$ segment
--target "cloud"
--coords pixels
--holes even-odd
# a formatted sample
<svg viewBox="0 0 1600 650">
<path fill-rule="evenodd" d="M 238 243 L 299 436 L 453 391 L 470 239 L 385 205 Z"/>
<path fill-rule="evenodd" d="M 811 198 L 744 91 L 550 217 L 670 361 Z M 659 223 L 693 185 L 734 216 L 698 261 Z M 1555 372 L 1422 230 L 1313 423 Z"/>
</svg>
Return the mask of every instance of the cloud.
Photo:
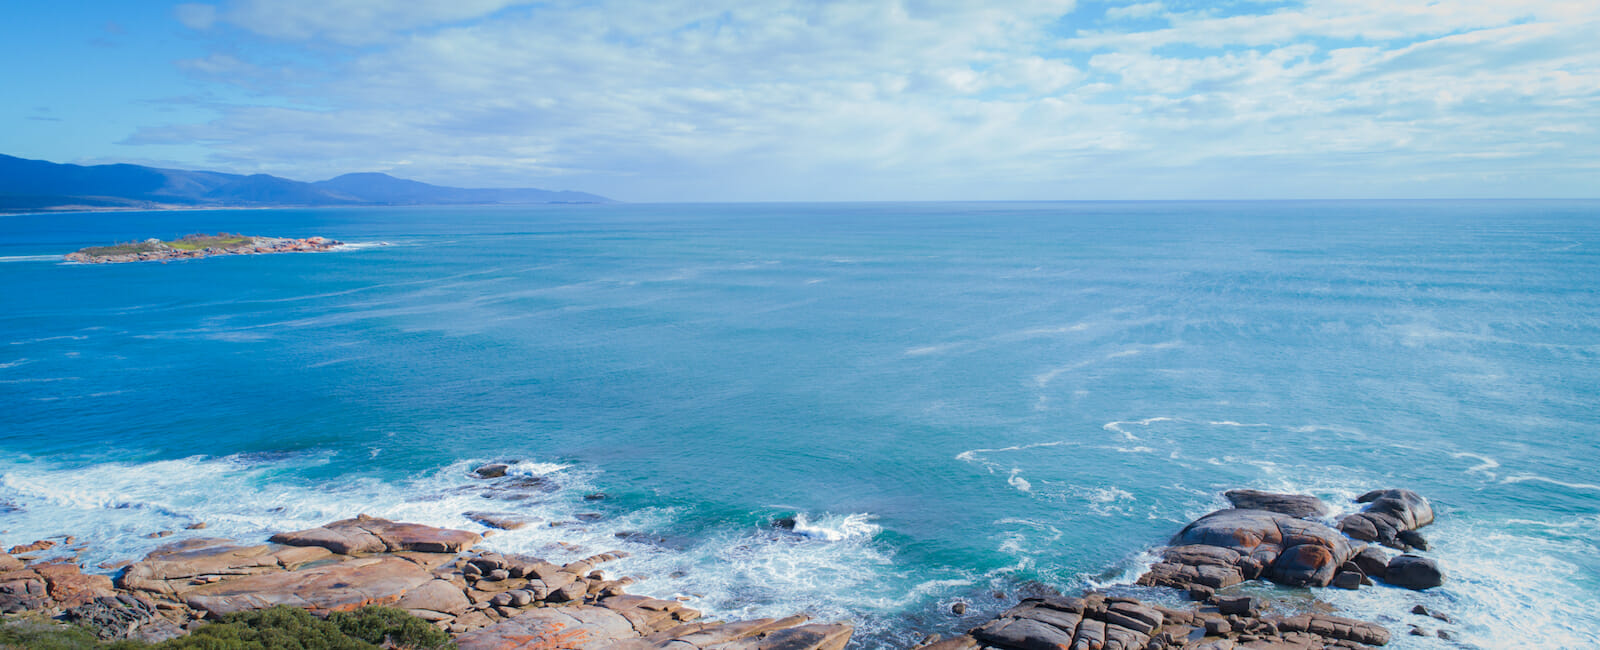
<svg viewBox="0 0 1600 650">
<path fill-rule="evenodd" d="M 253 57 L 232 50 L 181 63 L 194 74 L 247 87 L 263 104 L 226 106 L 214 122 L 144 128 L 130 144 L 209 142 L 216 163 L 313 179 L 362 168 L 395 170 L 436 183 L 570 186 L 629 199 L 1138 197 L 1216 192 L 1486 192 L 1485 176 L 1511 187 L 1532 176 L 1550 188 L 1576 187 L 1596 165 L 1600 55 L 1589 44 L 1600 23 L 1600 8 L 1579 2 L 1433 4 L 1403 0 L 1251 5 L 1248 13 L 1174 12 L 1155 3 L 1114 8 L 1093 23 L 1072 2 L 984 3 L 893 1 L 740 3 L 613 0 L 529 5 L 500 0 L 394 3 L 343 0 L 227 4 L 224 21 L 288 43 L 293 56 Z M 1118 21 L 1159 15 L 1163 26 L 1142 30 Z"/>
<path fill-rule="evenodd" d="M 1156 15 L 1164 10 L 1164 5 L 1159 2 L 1146 2 L 1108 8 L 1105 13 L 1105 17 L 1109 20 L 1146 19 Z"/>
<path fill-rule="evenodd" d="M 387 40 L 399 32 L 478 18 L 512 6 L 532 4 L 529 0 L 407 0 L 400 2 L 389 0 L 234 0 L 224 14 L 226 21 L 258 34 L 280 39 L 301 40 L 324 38 L 343 44 L 368 44 Z"/>
<path fill-rule="evenodd" d="M 209 30 L 215 23 L 217 19 L 216 7 L 212 5 L 195 3 L 188 3 L 175 6 L 175 15 L 179 22 L 188 28 L 202 31 Z"/>
</svg>

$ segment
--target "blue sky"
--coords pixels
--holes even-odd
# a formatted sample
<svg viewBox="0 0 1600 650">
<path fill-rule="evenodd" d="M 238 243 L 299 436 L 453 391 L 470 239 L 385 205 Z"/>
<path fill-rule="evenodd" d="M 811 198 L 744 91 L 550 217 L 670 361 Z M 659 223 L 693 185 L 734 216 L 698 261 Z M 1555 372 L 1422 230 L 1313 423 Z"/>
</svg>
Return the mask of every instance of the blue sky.
<svg viewBox="0 0 1600 650">
<path fill-rule="evenodd" d="M 1182 2 L 863 0 L 853 2 L 617 0 L 522 2 L 515 0 L 218 0 L 207 2 L 17 0 L 0 4 L 0 55 L 7 64 L 0 104 L 0 153 L 75 163 L 130 162 L 319 180 L 350 171 L 380 171 L 440 184 L 578 189 L 632 201 L 1278 198 L 1600 197 L 1600 4 L 1590 0 L 1471 1 L 1353 0 Z"/>
</svg>

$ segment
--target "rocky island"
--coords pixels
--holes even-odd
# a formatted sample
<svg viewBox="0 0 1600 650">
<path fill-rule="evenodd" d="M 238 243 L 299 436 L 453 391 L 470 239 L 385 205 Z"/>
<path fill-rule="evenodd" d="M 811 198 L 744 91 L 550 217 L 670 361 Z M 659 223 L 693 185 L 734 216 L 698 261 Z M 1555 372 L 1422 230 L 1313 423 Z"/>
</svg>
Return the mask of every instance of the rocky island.
<svg viewBox="0 0 1600 650">
<path fill-rule="evenodd" d="M 610 551 L 561 565 L 530 556 L 473 549 L 484 537 L 478 533 L 361 516 L 306 530 L 280 533 L 261 544 L 202 538 L 186 539 L 157 549 L 140 561 L 120 564 L 114 578 L 83 573 L 71 559 L 35 557 L 55 544 L 45 540 L 0 553 L 0 645 L 29 630 L 69 630 L 85 638 L 86 647 L 118 639 L 124 648 L 152 642 L 163 648 L 279 647 L 247 640 L 285 633 L 304 639 L 319 626 L 369 642 L 341 641 L 325 647 L 454 647 L 460 650 L 618 648 L 645 650 L 842 650 L 855 632 L 847 622 L 812 622 L 805 614 L 740 621 L 709 621 L 680 601 L 626 594 L 631 578 L 606 576 L 599 566 L 625 554 Z M 1328 509 L 1317 497 L 1236 490 L 1225 493 L 1233 507 L 1205 515 L 1177 533 L 1138 582 L 1140 600 L 1124 593 L 1033 594 L 986 623 L 951 638 L 927 637 L 919 650 L 1296 650 L 1369 648 L 1390 643 L 1389 627 L 1338 616 L 1321 600 L 1286 605 L 1231 588 L 1258 579 L 1296 587 L 1359 589 L 1378 581 L 1417 591 L 1437 586 L 1445 579 L 1433 560 L 1411 553 L 1429 546 L 1416 531 L 1434 520 L 1429 501 L 1409 490 L 1386 488 L 1359 497 L 1366 508 L 1326 525 Z M 1419 605 L 1402 614 L 1417 617 L 1408 634 L 1451 640 L 1455 633 L 1435 627 L 1452 619 Z M 1182 607 L 1157 592 L 1168 588 L 1192 603 Z M 478 478 L 495 476 L 493 464 L 474 473 Z"/>
<path fill-rule="evenodd" d="M 64 257 L 69 261 L 94 264 L 191 259 L 220 255 L 248 255 L 274 253 L 327 251 L 344 243 L 339 241 L 327 239 L 319 236 L 301 239 L 252 236 L 224 233 L 212 235 L 192 234 L 168 242 L 152 238 L 141 242 L 117 244 L 109 246 L 83 248 Z"/>
</svg>

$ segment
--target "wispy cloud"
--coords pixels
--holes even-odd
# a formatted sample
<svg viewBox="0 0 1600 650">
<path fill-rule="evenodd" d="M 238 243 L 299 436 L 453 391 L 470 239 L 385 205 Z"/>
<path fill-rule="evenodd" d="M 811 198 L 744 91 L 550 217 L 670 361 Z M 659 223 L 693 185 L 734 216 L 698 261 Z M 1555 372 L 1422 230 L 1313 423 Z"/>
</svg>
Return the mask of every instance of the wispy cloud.
<svg viewBox="0 0 1600 650">
<path fill-rule="evenodd" d="M 915 2 L 911 1 L 750 3 L 605 0 L 586 2 L 307 0 L 246 0 L 219 5 L 182 5 L 177 18 L 218 40 L 217 53 L 179 64 L 199 78 L 249 89 L 261 102 L 228 105 L 211 123 L 149 126 L 128 141 L 134 144 L 208 143 L 219 162 L 311 177 L 356 169 L 394 169 L 424 179 L 461 184 L 538 184 L 573 187 L 635 199 L 974 198 L 1307 195 L 1398 195 L 1572 193 L 1592 185 L 1600 142 L 1600 53 L 1591 42 L 1600 29 L 1600 5 L 1590 2 L 1476 2 L 1358 1 L 1248 4 L 1231 10 L 1177 11 L 1159 3 L 1124 4 Z M 239 30 L 266 44 L 245 51 L 225 46 Z"/>
</svg>

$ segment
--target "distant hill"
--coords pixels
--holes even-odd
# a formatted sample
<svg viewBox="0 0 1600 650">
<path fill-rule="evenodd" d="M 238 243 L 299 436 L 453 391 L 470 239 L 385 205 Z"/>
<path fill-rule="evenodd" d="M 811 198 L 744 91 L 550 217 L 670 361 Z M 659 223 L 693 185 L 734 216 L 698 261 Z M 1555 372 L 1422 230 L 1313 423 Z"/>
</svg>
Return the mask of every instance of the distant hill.
<svg viewBox="0 0 1600 650">
<path fill-rule="evenodd" d="M 83 166 L 24 159 L 0 154 L 0 212 L 117 208 L 321 206 L 356 205 L 531 204 L 542 203 L 608 203 L 612 200 L 589 193 L 535 189 L 469 189 L 438 186 L 376 173 L 356 173 L 314 183 L 299 182 L 264 174 L 242 175 L 214 172 L 165 169 L 126 164 Z"/>
</svg>

